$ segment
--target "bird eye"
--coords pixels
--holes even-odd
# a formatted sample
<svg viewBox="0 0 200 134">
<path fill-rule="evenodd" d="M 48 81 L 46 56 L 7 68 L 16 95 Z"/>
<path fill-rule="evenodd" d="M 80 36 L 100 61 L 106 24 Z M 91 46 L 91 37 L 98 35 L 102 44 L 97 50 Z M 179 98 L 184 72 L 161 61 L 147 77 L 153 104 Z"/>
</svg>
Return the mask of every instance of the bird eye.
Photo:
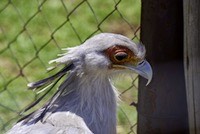
<svg viewBox="0 0 200 134">
<path fill-rule="evenodd" d="M 119 52 L 115 54 L 114 57 L 116 61 L 121 61 L 127 58 L 128 56 L 128 54 L 124 52 Z"/>
</svg>

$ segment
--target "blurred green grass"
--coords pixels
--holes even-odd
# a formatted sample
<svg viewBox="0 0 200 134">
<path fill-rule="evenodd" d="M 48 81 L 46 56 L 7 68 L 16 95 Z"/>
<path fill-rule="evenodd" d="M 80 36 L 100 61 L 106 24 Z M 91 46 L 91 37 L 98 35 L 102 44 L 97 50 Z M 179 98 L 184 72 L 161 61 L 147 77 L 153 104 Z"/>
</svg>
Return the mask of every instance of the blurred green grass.
<svg viewBox="0 0 200 134">
<path fill-rule="evenodd" d="M 56 58 L 58 53 L 62 53 L 61 48 L 76 46 L 80 44 L 85 40 L 93 33 L 108 32 L 119 33 L 127 36 L 131 38 L 134 36 L 134 30 L 140 25 L 140 11 L 141 5 L 140 0 L 122 0 L 117 7 L 118 11 L 114 11 L 109 17 L 107 17 L 115 8 L 115 6 L 118 1 L 112 0 L 108 0 L 94 1 L 90 0 L 82 2 L 82 0 L 63 0 L 59 1 L 47 0 L 43 2 L 43 0 L 35 0 L 31 1 L 23 0 L 14 0 L 7 2 L 10 0 L 1 0 L 0 3 L 0 129 L 2 133 L 6 130 L 19 118 L 19 114 L 25 107 L 36 99 L 39 95 L 27 89 L 27 83 L 33 81 L 46 77 L 51 74 L 46 73 L 46 68 L 49 67 L 48 62 L 50 60 Z M 137 90 L 133 88 L 121 96 L 122 100 L 120 103 L 120 107 L 118 111 L 118 133 L 126 133 L 130 131 L 130 125 L 132 125 L 136 122 L 137 114 L 134 107 L 128 106 L 131 101 L 137 101 Z M 116 85 L 120 92 L 125 90 L 131 85 L 131 80 L 128 76 L 120 80 L 115 80 Z M 43 100 L 36 108 L 40 107 L 50 97 L 53 92 Z M 71 13 L 75 8 L 77 9 Z M 70 16 L 67 15 L 71 12 Z M 137 86 L 137 81 L 135 83 Z"/>
</svg>

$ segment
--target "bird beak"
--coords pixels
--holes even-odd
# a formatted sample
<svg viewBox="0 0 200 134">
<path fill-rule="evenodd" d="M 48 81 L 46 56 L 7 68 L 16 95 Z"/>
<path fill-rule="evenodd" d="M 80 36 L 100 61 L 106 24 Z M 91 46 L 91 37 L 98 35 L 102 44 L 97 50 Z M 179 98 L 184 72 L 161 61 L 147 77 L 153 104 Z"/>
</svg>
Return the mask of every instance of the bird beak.
<svg viewBox="0 0 200 134">
<path fill-rule="evenodd" d="M 145 85 L 147 85 L 151 82 L 153 74 L 153 72 L 150 64 L 145 60 L 143 61 L 138 65 L 136 66 L 130 65 L 126 65 L 126 68 L 131 70 L 140 75 L 148 80 L 147 84 Z"/>
</svg>

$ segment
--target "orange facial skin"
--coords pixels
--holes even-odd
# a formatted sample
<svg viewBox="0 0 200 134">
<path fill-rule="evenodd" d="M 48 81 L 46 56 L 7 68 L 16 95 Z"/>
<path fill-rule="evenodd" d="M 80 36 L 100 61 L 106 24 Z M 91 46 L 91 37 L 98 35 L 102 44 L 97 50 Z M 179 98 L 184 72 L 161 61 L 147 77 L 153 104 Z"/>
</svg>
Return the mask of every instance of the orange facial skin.
<svg viewBox="0 0 200 134">
<path fill-rule="evenodd" d="M 104 51 L 105 53 L 109 58 L 112 63 L 111 68 L 113 68 L 112 65 L 125 65 L 127 64 L 136 65 L 134 66 L 138 65 L 139 62 L 143 60 L 143 59 L 137 57 L 131 50 L 124 46 L 117 45 L 112 47 L 111 47 L 107 49 Z"/>
</svg>

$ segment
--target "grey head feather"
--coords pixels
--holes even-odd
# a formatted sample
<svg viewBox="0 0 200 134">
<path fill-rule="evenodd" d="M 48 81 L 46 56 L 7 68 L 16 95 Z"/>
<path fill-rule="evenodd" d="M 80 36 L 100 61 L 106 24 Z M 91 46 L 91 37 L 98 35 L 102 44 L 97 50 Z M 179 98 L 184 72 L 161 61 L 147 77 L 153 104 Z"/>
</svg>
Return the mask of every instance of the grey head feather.
<svg viewBox="0 0 200 134">
<path fill-rule="evenodd" d="M 106 33 L 102 33 L 97 35 L 96 35 L 89 39 L 79 46 L 74 47 L 65 49 L 65 50 L 69 51 L 68 52 L 64 54 L 64 56 L 54 60 L 50 61 L 50 63 L 59 63 L 61 64 L 81 58 L 84 55 L 88 53 L 95 52 L 101 52 L 112 46 L 117 45 L 125 46 L 135 53 L 138 57 L 143 58 L 144 58 L 146 51 L 144 46 L 140 43 L 139 45 L 133 42 L 132 41 L 132 40 L 124 36 L 118 34 Z"/>
</svg>

